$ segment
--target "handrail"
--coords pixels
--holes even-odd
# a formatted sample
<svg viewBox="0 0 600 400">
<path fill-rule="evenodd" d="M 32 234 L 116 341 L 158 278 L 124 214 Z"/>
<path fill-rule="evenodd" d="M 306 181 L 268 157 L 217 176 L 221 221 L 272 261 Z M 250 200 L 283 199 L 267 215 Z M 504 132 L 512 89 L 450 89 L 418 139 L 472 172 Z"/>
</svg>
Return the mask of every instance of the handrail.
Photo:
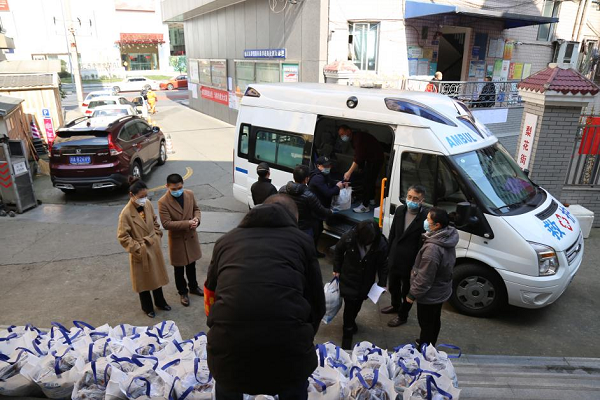
<svg viewBox="0 0 600 400">
<path fill-rule="evenodd" d="M 387 177 L 386 177 L 382 179 L 381 184 L 380 206 L 379 221 L 379 227 L 382 228 L 383 226 L 383 219 L 384 209 L 383 205 L 385 190 L 385 186 L 388 179 Z"/>
</svg>

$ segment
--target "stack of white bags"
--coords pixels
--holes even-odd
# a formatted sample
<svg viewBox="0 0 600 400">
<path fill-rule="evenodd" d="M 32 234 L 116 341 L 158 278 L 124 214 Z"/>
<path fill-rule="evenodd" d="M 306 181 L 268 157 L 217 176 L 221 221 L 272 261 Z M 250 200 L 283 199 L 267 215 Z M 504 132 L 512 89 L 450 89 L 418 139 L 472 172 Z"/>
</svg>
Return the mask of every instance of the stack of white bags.
<svg viewBox="0 0 600 400">
<path fill-rule="evenodd" d="M 97 328 L 79 321 L 74 321 L 74 327 L 69 329 L 55 322 L 48 333 L 31 326 L 13 326 L 0 332 L 0 396 L 87 399 L 152 399 L 195 400 L 215 398 L 215 382 L 207 366 L 206 335 L 201 333 L 188 340 L 183 341 L 175 322 L 165 321 L 150 327 L 138 327 L 124 324 L 112 328 L 106 324 Z M 455 400 L 459 395 L 456 376 L 449 355 L 430 346 L 419 351 L 411 345 L 398 348 L 391 354 L 367 341 L 356 344 L 351 355 L 330 342 L 316 347 L 320 364 L 309 379 L 308 399 L 345 399 L 376 400 L 410 399 Z M 274 399 L 270 396 L 245 396 L 245 400 Z"/>
</svg>

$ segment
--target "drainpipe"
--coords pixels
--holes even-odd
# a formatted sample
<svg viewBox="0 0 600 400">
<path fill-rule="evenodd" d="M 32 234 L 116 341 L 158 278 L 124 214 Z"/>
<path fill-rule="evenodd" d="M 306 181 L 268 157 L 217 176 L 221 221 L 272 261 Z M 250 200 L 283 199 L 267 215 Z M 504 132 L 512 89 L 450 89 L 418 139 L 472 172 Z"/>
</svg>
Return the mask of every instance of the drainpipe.
<svg viewBox="0 0 600 400">
<path fill-rule="evenodd" d="M 580 0 L 579 2 L 577 11 L 575 19 L 574 28 L 573 26 L 571 41 L 575 41 L 576 35 L 581 22 L 581 15 L 582 5 L 588 0 Z"/>
<path fill-rule="evenodd" d="M 583 29 L 587 23 L 587 19 L 588 13 L 590 6 L 591 0 L 585 0 L 585 2 L 582 14 L 581 20 L 579 25 L 577 34 L 576 39 L 577 42 L 581 42 L 584 30 Z"/>
</svg>

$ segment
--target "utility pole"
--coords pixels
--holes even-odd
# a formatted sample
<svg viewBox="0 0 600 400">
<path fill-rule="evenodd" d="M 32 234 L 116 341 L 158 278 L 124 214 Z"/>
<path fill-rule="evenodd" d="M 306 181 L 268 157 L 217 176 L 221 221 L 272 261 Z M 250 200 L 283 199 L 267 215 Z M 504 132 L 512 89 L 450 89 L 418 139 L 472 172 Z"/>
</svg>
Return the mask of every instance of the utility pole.
<svg viewBox="0 0 600 400">
<path fill-rule="evenodd" d="M 83 102 L 83 92 L 80 71 L 78 54 L 75 33 L 71 13 L 71 7 L 70 0 L 61 0 L 61 5 L 62 3 L 65 28 L 65 34 L 67 38 L 68 47 L 71 63 L 73 82 L 75 85 L 77 101 L 80 106 Z"/>
</svg>

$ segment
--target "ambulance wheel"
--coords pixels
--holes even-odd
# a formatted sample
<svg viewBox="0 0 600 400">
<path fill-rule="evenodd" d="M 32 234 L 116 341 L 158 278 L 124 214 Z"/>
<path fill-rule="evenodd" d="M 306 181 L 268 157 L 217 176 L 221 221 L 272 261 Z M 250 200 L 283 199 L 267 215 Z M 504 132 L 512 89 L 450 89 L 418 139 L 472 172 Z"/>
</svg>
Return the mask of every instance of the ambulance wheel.
<svg viewBox="0 0 600 400">
<path fill-rule="evenodd" d="M 507 295 L 505 286 L 503 281 L 496 271 L 488 267 L 481 265 L 472 263 L 458 264 L 454 269 L 453 276 L 453 292 L 449 302 L 461 313 L 469 316 L 480 317 L 486 317 L 493 316 L 505 306 L 507 302 Z"/>
</svg>

